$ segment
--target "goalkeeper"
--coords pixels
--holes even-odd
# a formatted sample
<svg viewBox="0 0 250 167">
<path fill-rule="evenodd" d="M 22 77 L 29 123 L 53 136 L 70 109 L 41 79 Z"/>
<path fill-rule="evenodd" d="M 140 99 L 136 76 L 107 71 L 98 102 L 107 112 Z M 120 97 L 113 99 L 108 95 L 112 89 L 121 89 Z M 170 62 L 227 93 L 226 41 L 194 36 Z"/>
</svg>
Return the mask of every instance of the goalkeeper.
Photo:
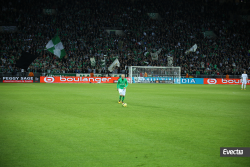
<svg viewBox="0 0 250 167">
<path fill-rule="evenodd" d="M 118 79 L 117 86 L 117 91 L 119 91 L 119 95 L 120 94 L 118 103 L 124 103 L 125 96 L 126 92 L 126 88 L 128 85 L 127 78 L 126 80 L 125 75 L 121 75 L 121 78 Z"/>
</svg>

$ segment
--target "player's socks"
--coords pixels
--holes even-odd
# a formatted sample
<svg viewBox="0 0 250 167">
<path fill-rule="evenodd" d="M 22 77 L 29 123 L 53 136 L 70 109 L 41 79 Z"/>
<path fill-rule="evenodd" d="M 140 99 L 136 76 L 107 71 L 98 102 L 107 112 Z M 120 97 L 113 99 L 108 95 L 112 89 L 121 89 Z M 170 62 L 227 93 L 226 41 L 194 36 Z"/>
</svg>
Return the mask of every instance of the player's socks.
<svg viewBox="0 0 250 167">
<path fill-rule="evenodd" d="M 124 96 L 122 96 L 122 104 L 124 104 Z"/>
</svg>

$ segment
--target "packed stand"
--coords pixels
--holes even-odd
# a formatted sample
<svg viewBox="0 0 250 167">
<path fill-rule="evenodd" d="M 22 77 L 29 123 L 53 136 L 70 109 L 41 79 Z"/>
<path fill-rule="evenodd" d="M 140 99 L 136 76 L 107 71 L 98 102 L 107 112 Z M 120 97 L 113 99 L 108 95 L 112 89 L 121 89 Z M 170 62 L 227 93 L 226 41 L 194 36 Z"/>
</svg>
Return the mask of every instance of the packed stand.
<svg viewBox="0 0 250 167">
<path fill-rule="evenodd" d="M 0 17 L 1 24 L 9 23 L 17 25 L 18 31 L 14 33 L 0 33 L 1 44 L 0 49 L 0 72 L 6 72 L 21 71 L 14 66 L 16 62 L 20 57 L 22 51 L 27 51 L 33 54 L 39 54 L 39 56 L 30 66 L 27 71 L 51 73 L 88 73 L 93 72 L 97 73 L 104 72 L 115 59 L 119 59 L 121 66 L 114 71 L 114 73 L 122 73 L 126 66 L 168 66 L 167 57 L 172 55 L 174 58 L 173 66 L 180 66 L 183 74 L 187 73 L 191 75 L 208 74 L 220 75 L 221 74 L 241 74 L 243 70 L 250 71 L 250 47 L 249 22 L 241 20 L 233 20 L 231 16 L 237 12 L 236 8 L 234 4 L 222 5 L 190 0 L 170 1 L 159 0 L 159 1 L 142 0 L 136 1 L 119 1 L 119 3 L 113 0 L 72 1 L 64 0 L 56 2 L 45 0 L 36 2 L 31 0 L 17 1 L 1 2 L 2 10 Z M 44 49 L 48 41 L 52 39 L 58 33 L 67 53 L 63 59 L 59 59 L 51 53 Z M 125 32 L 125 36 L 110 35 L 105 31 L 105 27 L 119 27 Z M 152 60 L 150 56 L 144 52 L 153 52 L 161 48 L 163 48 L 157 60 Z M 218 37 L 212 39 L 204 38 L 203 31 L 213 30 Z M 162 19 L 160 20 L 152 20 L 146 13 L 159 13 Z M 199 45 L 197 51 L 186 55 L 184 52 L 195 44 Z M 56 15 L 47 15 L 43 14 L 43 9 L 52 9 L 56 9 Z M 96 61 L 96 66 L 91 66 L 90 57 L 94 57 Z M 101 64 L 105 58 L 105 66 Z"/>
</svg>

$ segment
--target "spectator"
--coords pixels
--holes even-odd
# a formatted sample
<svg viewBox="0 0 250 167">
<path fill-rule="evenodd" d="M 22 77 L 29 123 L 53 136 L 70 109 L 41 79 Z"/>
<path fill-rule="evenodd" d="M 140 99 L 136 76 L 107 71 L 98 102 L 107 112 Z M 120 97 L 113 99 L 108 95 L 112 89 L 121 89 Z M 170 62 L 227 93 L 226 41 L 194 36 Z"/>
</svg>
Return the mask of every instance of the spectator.
<svg viewBox="0 0 250 167">
<path fill-rule="evenodd" d="M 28 74 L 29 77 L 34 77 L 34 73 L 33 72 L 29 72 L 29 76 Z"/>
</svg>

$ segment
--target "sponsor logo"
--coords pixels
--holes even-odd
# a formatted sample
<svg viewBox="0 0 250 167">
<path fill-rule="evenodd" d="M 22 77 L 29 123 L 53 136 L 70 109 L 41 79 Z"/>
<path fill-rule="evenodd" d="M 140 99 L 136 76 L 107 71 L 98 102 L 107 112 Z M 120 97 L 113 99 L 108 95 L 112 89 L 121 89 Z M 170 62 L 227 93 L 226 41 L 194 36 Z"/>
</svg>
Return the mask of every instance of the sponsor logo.
<svg viewBox="0 0 250 167">
<path fill-rule="evenodd" d="M 2 82 L 5 83 L 33 83 L 33 77 L 2 77 Z"/>
<path fill-rule="evenodd" d="M 223 149 L 223 155 L 243 155 L 243 150 L 236 149 L 234 150 L 227 149 Z"/>
<path fill-rule="evenodd" d="M 250 157 L 250 147 L 220 147 L 220 157 Z"/>
<path fill-rule="evenodd" d="M 242 83 L 241 80 L 241 79 L 232 78 L 230 79 L 220 78 L 214 79 L 216 78 L 204 78 L 204 84 L 229 84 L 240 85 Z M 246 84 L 248 85 L 250 84 L 250 80 L 248 80 Z"/>
<path fill-rule="evenodd" d="M 33 80 L 3 80 L 3 83 L 33 83 Z"/>
<path fill-rule="evenodd" d="M 44 82 L 49 83 L 53 83 L 55 79 L 53 78 L 55 77 L 45 77 L 44 80 Z"/>
<path fill-rule="evenodd" d="M 33 80 L 33 77 L 3 77 L 3 80 Z"/>
<path fill-rule="evenodd" d="M 186 83 L 195 84 L 196 82 L 194 78 L 190 79 L 192 78 L 188 79 L 190 78 L 183 78 L 182 81 L 182 83 Z"/>
<path fill-rule="evenodd" d="M 207 80 L 208 84 L 216 84 L 217 82 L 217 80 L 213 78 L 211 78 Z"/>
<path fill-rule="evenodd" d="M 60 75 L 60 81 L 63 82 L 67 82 L 65 81 L 70 82 L 78 82 L 83 81 L 92 82 L 96 81 L 97 82 L 109 82 L 110 79 L 113 79 L 111 78 L 90 78 L 76 77 L 61 77 Z"/>
<path fill-rule="evenodd" d="M 65 77 L 59 76 L 49 77 L 45 77 L 41 76 L 40 78 L 40 82 L 43 83 L 113 83 L 115 82 L 113 81 L 118 79 L 118 77 Z"/>
<path fill-rule="evenodd" d="M 232 84 L 237 84 L 242 83 L 241 80 L 242 79 L 223 79 L 222 77 L 222 83 L 225 84 L 229 84 L 227 83 Z M 247 83 L 250 83 L 250 80 L 248 80 Z"/>
<path fill-rule="evenodd" d="M 138 81 L 144 81 L 146 79 L 143 77 L 138 77 Z"/>
</svg>

